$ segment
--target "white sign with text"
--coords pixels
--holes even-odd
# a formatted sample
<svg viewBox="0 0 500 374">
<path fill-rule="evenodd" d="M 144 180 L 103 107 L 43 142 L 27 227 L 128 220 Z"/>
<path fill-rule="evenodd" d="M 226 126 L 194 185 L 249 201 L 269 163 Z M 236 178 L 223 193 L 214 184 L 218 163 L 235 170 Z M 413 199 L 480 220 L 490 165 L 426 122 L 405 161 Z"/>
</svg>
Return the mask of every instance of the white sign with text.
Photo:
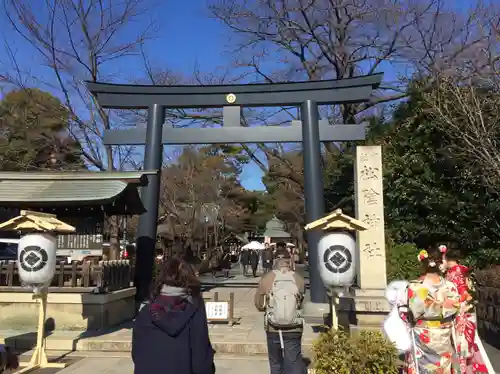
<svg viewBox="0 0 500 374">
<path fill-rule="evenodd" d="M 229 306 L 228 302 L 206 302 L 206 309 L 207 319 L 210 320 L 227 320 L 229 317 Z"/>
</svg>

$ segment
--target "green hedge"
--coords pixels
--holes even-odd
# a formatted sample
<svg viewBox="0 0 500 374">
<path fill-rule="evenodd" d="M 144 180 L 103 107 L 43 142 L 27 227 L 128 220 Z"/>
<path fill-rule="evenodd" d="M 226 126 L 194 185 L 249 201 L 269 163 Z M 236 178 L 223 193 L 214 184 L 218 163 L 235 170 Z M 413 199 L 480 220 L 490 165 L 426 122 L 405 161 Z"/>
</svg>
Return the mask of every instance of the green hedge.
<svg viewBox="0 0 500 374">
<path fill-rule="evenodd" d="M 315 374 L 388 374 L 398 374 L 398 358 L 396 349 L 393 344 L 386 340 L 384 336 L 379 332 L 367 331 L 361 331 L 358 335 L 351 336 L 347 333 L 341 330 L 329 330 L 322 333 L 313 344 L 313 366 Z"/>
<path fill-rule="evenodd" d="M 399 280 L 409 280 L 416 279 L 420 273 L 420 266 L 417 257 L 420 250 L 417 246 L 411 243 L 399 244 L 388 243 L 386 250 L 387 274 L 388 281 Z"/>
</svg>

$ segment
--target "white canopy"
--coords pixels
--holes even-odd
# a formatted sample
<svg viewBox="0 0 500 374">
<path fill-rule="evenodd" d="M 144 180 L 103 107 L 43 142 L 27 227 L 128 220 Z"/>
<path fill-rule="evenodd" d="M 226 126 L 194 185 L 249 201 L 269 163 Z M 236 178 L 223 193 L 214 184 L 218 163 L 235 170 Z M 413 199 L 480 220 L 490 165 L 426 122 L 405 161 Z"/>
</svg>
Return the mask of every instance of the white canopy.
<svg viewBox="0 0 500 374">
<path fill-rule="evenodd" d="M 251 242 L 243 246 L 242 249 L 260 250 L 265 249 L 265 245 L 259 242 L 255 241 L 251 241 Z"/>
</svg>

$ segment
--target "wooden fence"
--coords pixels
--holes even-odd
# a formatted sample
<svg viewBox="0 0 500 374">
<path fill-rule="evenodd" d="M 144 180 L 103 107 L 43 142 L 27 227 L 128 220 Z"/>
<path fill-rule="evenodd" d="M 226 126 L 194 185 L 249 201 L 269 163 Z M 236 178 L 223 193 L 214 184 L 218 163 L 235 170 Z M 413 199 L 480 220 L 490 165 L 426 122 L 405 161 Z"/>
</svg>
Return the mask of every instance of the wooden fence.
<svg viewBox="0 0 500 374">
<path fill-rule="evenodd" d="M 114 261 L 100 261 L 99 263 L 87 262 L 81 263 L 73 262 L 71 265 L 64 262 L 57 263 L 55 274 L 50 287 L 50 292 L 79 292 L 90 291 L 102 293 L 108 292 L 131 287 L 133 270 L 128 260 L 116 260 Z M 0 291 L 18 291 L 23 288 L 20 280 L 16 262 L 12 262 L 0 264 Z"/>
</svg>

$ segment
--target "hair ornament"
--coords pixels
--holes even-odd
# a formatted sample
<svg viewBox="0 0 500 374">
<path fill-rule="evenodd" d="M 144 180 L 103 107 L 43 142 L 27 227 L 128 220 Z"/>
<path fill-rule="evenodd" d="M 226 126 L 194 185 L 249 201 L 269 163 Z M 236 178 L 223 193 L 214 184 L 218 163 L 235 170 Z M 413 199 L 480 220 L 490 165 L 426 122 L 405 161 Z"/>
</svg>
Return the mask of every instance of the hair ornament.
<svg viewBox="0 0 500 374">
<path fill-rule="evenodd" d="M 440 253 L 445 254 L 447 251 L 447 247 L 445 245 L 441 245 L 437 248 L 439 248 Z"/>
<path fill-rule="evenodd" d="M 432 267 L 436 267 L 436 262 L 434 261 L 430 261 L 429 263 L 429 267 L 434 268 Z"/>
<path fill-rule="evenodd" d="M 418 261 L 421 262 L 425 259 L 428 258 L 428 252 L 425 250 L 421 250 L 418 255 Z"/>
</svg>

